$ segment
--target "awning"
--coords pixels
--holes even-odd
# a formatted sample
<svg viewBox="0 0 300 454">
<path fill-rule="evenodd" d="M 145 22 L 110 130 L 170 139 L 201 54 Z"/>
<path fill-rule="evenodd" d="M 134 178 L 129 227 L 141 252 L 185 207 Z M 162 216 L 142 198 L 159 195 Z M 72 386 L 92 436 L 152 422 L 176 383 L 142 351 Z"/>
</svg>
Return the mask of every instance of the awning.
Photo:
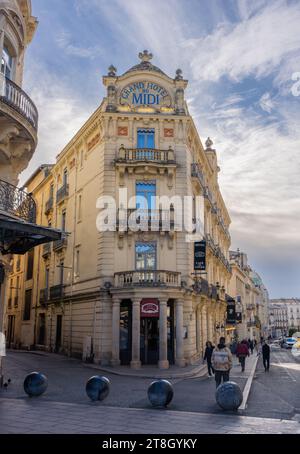
<svg viewBox="0 0 300 454">
<path fill-rule="evenodd" d="M 4 216 L 0 216 L 0 251 L 3 255 L 12 254 L 24 254 L 34 247 L 46 243 L 58 240 L 61 240 L 66 233 L 56 229 L 41 226 L 24 221 Z"/>
</svg>

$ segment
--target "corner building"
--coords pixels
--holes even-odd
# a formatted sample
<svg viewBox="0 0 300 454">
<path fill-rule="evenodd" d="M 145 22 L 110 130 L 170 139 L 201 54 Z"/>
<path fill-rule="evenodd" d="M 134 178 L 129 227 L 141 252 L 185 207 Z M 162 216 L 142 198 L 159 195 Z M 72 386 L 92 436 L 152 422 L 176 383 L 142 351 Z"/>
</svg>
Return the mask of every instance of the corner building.
<svg viewBox="0 0 300 454">
<path fill-rule="evenodd" d="M 68 231 L 68 239 L 34 249 L 34 258 L 31 262 L 34 279 L 30 311 L 27 304 L 27 321 L 21 320 L 24 313 L 20 312 L 17 344 L 29 347 L 33 345 L 104 364 L 118 365 L 123 364 L 137 369 L 145 364 L 156 364 L 161 368 L 168 368 L 172 363 L 183 367 L 196 361 L 202 354 L 207 340 L 217 341 L 220 335 L 226 335 L 226 312 L 231 268 L 229 262 L 230 235 L 229 231 L 230 219 L 219 189 L 217 157 L 211 140 L 207 140 L 204 149 L 185 101 L 185 92 L 188 82 L 183 79 L 181 70 L 177 70 L 175 78 L 171 78 L 151 63 L 152 55 L 145 51 L 139 54 L 140 62 L 120 76 L 112 65 L 103 80 L 107 94 L 100 106 L 60 154 L 54 167 L 38 169 L 27 184 L 38 204 L 41 223 Z M 156 231 L 122 231 L 119 213 L 117 215 L 116 230 L 103 232 L 96 230 L 96 220 L 100 210 L 95 205 L 99 196 L 112 196 L 119 203 L 119 188 L 127 188 L 129 198 L 143 196 L 150 201 L 151 196 L 204 196 L 206 253 L 206 273 L 194 275 L 194 244 L 186 241 L 186 231 L 175 231 L 173 222 L 166 231 L 162 227 L 162 216 L 172 216 L 172 208 L 167 212 L 150 204 L 151 216 L 158 222 Z M 23 269 L 23 287 L 26 288 L 26 257 Z M 26 322 L 26 343 L 22 337 L 22 326 Z"/>
</svg>

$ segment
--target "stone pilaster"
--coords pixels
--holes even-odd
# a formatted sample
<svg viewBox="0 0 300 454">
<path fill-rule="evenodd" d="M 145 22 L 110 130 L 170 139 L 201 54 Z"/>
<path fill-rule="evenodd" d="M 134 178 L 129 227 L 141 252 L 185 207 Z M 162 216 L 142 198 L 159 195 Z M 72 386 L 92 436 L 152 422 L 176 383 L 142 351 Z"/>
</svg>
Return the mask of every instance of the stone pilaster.
<svg viewBox="0 0 300 454">
<path fill-rule="evenodd" d="M 167 357 L 167 301 L 161 300 L 159 305 L 160 309 L 159 328 L 159 361 L 158 365 L 160 369 L 168 369 L 169 367 L 169 363 Z"/>
<path fill-rule="evenodd" d="M 138 369 L 141 367 L 140 354 L 140 305 L 141 299 L 139 298 L 137 299 L 133 299 L 132 302 L 132 359 L 130 365 L 130 367 L 134 369 Z"/>
</svg>

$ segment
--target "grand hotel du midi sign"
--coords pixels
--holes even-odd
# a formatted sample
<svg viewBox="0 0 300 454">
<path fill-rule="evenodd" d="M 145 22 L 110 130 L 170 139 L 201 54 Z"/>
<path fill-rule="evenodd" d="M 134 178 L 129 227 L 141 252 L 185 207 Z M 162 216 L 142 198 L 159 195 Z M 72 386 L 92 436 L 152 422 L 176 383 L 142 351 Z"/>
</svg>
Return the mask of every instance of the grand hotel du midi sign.
<svg viewBox="0 0 300 454">
<path fill-rule="evenodd" d="M 130 84 L 123 88 L 120 94 L 120 104 L 124 105 L 139 106 L 162 107 L 171 107 L 171 97 L 165 88 L 156 83 L 147 81 L 141 81 Z"/>
</svg>

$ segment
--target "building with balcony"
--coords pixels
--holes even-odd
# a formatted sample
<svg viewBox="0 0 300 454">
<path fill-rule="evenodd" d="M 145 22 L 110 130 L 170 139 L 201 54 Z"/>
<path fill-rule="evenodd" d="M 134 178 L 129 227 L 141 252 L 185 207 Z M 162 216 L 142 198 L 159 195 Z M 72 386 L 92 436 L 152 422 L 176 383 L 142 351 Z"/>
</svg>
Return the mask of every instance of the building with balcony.
<svg viewBox="0 0 300 454">
<path fill-rule="evenodd" d="M 268 315 L 269 299 L 268 292 L 259 275 L 252 269 L 248 263 L 248 258 L 246 253 L 238 251 L 230 251 L 230 262 L 232 270 L 232 274 L 229 288 L 236 301 L 236 310 L 237 314 L 236 333 L 235 333 L 240 340 L 250 338 L 259 341 L 261 336 L 266 338 L 269 334 L 268 319 Z"/>
<path fill-rule="evenodd" d="M 289 330 L 293 330 L 296 332 L 300 331 L 300 298 L 281 298 L 279 299 L 270 299 L 270 313 L 269 322 L 272 329 L 272 333 L 273 337 L 278 337 L 284 335 L 289 335 Z"/>
<path fill-rule="evenodd" d="M 8 345 L 15 345 L 15 341 L 19 335 L 21 327 L 17 322 L 18 311 L 22 310 L 27 323 L 31 311 L 30 300 L 30 288 L 21 288 L 22 274 L 22 263 L 19 256 L 12 269 L 11 265 L 12 255 L 24 255 L 35 246 L 43 243 L 61 238 L 61 233 L 50 228 L 38 225 L 38 215 L 36 202 L 29 192 L 17 187 L 19 175 L 27 166 L 37 146 L 38 114 L 36 106 L 23 89 L 22 85 L 24 60 L 27 47 L 33 37 L 37 24 L 37 19 L 31 15 L 31 0 L 0 0 L 0 56 L 1 60 L 0 73 L 0 332 L 3 332 L 3 323 L 5 310 L 7 309 L 5 331 Z M 21 291 L 26 293 L 24 305 Z M 4 305 L 7 298 L 11 304 Z M 8 277 L 9 273 L 13 275 L 12 279 Z"/>
<path fill-rule="evenodd" d="M 201 358 L 207 339 L 216 342 L 221 335 L 226 335 L 227 298 L 231 273 L 229 257 L 230 237 L 229 230 L 230 218 L 219 188 L 217 156 L 210 138 L 203 146 L 185 101 L 187 82 L 179 69 L 173 79 L 151 63 L 152 55 L 145 51 L 139 54 L 140 62 L 118 77 L 113 65 L 102 80 L 108 92 L 99 107 L 57 157 L 56 164 L 46 173 L 44 168 L 38 169 L 27 185 L 27 189 L 35 199 L 41 224 L 67 232 L 66 239 L 53 244 L 51 250 L 38 246 L 34 252 L 34 279 L 31 298 L 35 306 L 35 315 L 28 321 L 28 311 L 23 310 L 22 318 L 15 332 L 21 346 L 42 345 L 46 349 L 81 358 L 88 345 L 89 358 L 103 365 L 123 365 L 138 368 L 145 364 L 157 364 L 161 369 L 173 364 L 184 366 Z M 202 197 L 206 266 L 201 273 L 194 270 L 194 239 L 203 240 L 202 235 L 180 228 L 180 221 L 190 216 L 196 225 L 200 218 L 196 205 L 196 197 Z M 178 209 L 177 202 L 190 195 L 191 209 L 183 213 Z M 22 265 L 24 288 L 30 287 L 26 279 L 26 259 Z M 107 201 L 114 201 L 116 210 L 106 212 Z M 26 296 L 24 292 L 19 307 L 26 307 Z M 113 221 L 105 228 L 106 222 L 111 213 Z"/>
</svg>

